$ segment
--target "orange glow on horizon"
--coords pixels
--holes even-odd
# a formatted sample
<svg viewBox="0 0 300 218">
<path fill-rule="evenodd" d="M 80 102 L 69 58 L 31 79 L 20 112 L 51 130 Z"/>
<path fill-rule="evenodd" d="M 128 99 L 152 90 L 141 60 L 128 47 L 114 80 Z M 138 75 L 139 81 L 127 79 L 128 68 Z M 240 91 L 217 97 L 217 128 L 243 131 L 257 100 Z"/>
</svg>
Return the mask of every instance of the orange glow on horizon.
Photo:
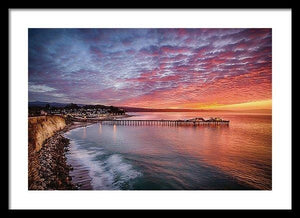
<svg viewBox="0 0 300 218">
<path fill-rule="evenodd" d="M 230 110 L 234 111 L 253 110 L 267 110 L 271 111 L 272 109 L 272 100 L 270 99 L 268 100 L 254 101 L 242 103 L 223 105 L 225 104 L 212 103 L 214 104 L 194 103 L 182 104 L 177 106 L 163 107 L 165 108 L 159 107 L 155 107 L 154 105 L 151 107 L 144 107 L 141 105 L 142 108 L 157 109 L 182 109 L 209 110 Z"/>
<path fill-rule="evenodd" d="M 192 103 L 183 105 L 182 107 L 171 107 L 174 108 L 181 109 L 185 108 L 192 109 L 204 109 L 223 110 L 246 110 L 263 109 L 267 109 L 271 110 L 272 108 L 272 100 L 262 100 L 260 101 L 255 101 L 243 103 L 233 104 L 224 105 L 216 103 L 212 104 Z"/>
<path fill-rule="evenodd" d="M 245 110 L 262 109 L 267 109 L 271 110 L 272 108 L 272 100 L 263 100 L 261 101 L 256 101 L 244 103 L 228 105 L 220 106 L 216 107 L 219 109 L 223 109 L 240 110 Z"/>
</svg>

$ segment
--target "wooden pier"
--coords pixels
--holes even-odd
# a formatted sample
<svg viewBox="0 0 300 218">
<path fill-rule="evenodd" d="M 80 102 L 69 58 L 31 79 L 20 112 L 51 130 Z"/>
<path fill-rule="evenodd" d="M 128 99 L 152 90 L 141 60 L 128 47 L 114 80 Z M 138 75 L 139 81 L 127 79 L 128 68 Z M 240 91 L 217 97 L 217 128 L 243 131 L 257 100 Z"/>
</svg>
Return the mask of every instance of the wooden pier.
<svg viewBox="0 0 300 218">
<path fill-rule="evenodd" d="M 148 126 L 152 125 L 163 126 L 194 126 L 213 125 L 229 125 L 229 121 L 224 120 L 220 121 L 199 121 L 181 120 L 103 120 L 98 122 L 105 125 L 117 125 L 136 126 Z"/>
</svg>

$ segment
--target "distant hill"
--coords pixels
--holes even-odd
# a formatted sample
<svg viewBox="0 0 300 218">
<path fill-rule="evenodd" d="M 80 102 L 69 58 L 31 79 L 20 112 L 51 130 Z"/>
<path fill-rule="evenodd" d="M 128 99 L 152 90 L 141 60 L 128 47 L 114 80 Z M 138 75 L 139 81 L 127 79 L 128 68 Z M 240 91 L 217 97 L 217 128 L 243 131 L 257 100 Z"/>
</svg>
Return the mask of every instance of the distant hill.
<svg viewBox="0 0 300 218">
<path fill-rule="evenodd" d="M 255 113 L 272 114 L 272 110 L 268 109 L 258 109 L 240 110 L 219 110 L 213 109 L 215 110 L 209 109 L 211 110 L 205 109 L 156 109 L 146 108 L 130 107 L 114 106 L 123 109 L 127 112 L 226 112 L 245 113 Z M 29 102 L 29 106 L 39 106 L 43 107 L 47 104 L 54 107 L 65 107 L 65 106 L 70 104 L 71 103 L 67 103 L 47 102 L 35 101 L 33 102 Z M 84 104 L 76 104 L 81 107 L 86 105 Z"/>
<path fill-rule="evenodd" d="M 123 109 L 127 112 L 210 112 L 215 110 L 194 109 L 158 109 L 144 108 L 128 107 L 118 107 Z"/>
<path fill-rule="evenodd" d="M 127 107 L 122 107 L 122 106 L 118 108 L 124 109 L 127 112 L 226 112 L 231 113 L 229 112 L 238 113 L 259 113 L 268 114 L 272 114 L 272 110 L 268 109 L 263 109 L 237 110 L 225 110 L 209 109 L 157 109 L 145 108 Z"/>
<path fill-rule="evenodd" d="M 38 106 L 43 107 L 48 104 L 53 107 L 66 107 L 64 106 L 71 104 L 69 103 L 62 103 L 52 102 L 48 102 L 34 101 L 35 102 L 30 102 L 28 103 L 30 107 L 31 106 Z M 79 106 L 85 106 L 82 104 L 76 104 Z"/>
</svg>

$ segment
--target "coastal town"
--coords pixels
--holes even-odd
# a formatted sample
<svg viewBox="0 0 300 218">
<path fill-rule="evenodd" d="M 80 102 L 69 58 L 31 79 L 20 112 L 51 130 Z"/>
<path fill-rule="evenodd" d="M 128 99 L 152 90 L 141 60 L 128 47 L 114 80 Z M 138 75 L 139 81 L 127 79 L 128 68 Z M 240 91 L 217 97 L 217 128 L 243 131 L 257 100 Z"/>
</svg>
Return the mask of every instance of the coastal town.
<svg viewBox="0 0 300 218">
<path fill-rule="evenodd" d="M 51 107 L 49 103 L 44 106 L 29 106 L 28 115 L 29 117 L 38 116 L 53 115 L 64 116 L 62 117 L 73 119 L 71 118 L 78 119 L 100 119 L 112 117 L 112 116 L 125 115 L 125 111 L 123 109 L 116 107 L 112 106 L 96 105 L 88 105 L 80 106 L 76 104 L 71 103 L 63 107 L 52 106 Z"/>
</svg>

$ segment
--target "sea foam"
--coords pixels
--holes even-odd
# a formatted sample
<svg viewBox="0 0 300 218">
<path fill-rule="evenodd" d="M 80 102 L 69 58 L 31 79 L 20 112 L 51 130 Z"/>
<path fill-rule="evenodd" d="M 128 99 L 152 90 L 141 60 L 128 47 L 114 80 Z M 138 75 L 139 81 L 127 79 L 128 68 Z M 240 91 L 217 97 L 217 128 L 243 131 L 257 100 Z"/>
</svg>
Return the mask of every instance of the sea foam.
<svg viewBox="0 0 300 218">
<path fill-rule="evenodd" d="M 79 145 L 82 141 L 79 143 L 72 140 L 70 143 L 70 152 L 69 154 L 85 167 L 89 170 L 89 175 L 91 178 L 91 184 L 94 190 L 118 190 L 124 188 L 128 189 L 131 185 L 132 180 L 142 175 L 141 173 L 134 169 L 130 163 L 126 163 L 123 157 L 119 154 L 110 154 L 105 152 L 103 148 L 96 146 L 91 146 L 87 149 Z"/>
</svg>

